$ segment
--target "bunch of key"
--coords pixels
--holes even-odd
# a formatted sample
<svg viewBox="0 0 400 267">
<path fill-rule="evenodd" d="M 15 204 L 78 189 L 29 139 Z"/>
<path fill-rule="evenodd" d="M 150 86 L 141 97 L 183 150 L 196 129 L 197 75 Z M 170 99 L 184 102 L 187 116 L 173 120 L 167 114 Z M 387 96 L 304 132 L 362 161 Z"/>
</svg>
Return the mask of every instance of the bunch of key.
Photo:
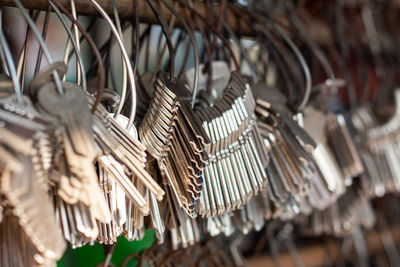
<svg viewBox="0 0 400 267">
<path fill-rule="evenodd" d="M 288 219 L 292 218 L 301 211 L 300 207 L 301 201 L 315 185 L 314 178 L 315 167 L 311 154 L 317 145 L 300 125 L 292 118 L 292 114 L 287 106 L 287 98 L 277 90 L 268 87 L 264 84 L 257 84 L 252 87 L 256 101 L 256 107 L 255 109 L 258 121 L 258 125 L 263 139 L 263 143 L 267 150 L 270 161 L 266 168 L 269 181 L 266 195 L 270 202 L 266 211 L 266 217 Z"/>
<path fill-rule="evenodd" d="M 98 241 L 106 244 L 112 244 L 116 242 L 119 235 L 124 232 L 126 238 L 131 241 L 143 237 L 144 233 L 144 216 L 152 214 L 159 214 L 158 205 L 157 201 L 162 201 L 165 192 L 146 170 L 146 154 L 144 145 L 139 142 L 137 130 L 133 125 L 127 131 L 128 118 L 122 115 L 115 118 L 104 106 L 100 105 L 95 112 L 93 128 L 96 143 L 101 150 L 101 155 L 97 160 L 100 186 L 103 189 L 104 195 L 111 212 L 111 223 L 106 223 L 98 222 L 100 235 L 99 233 Z M 94 104 L 94 98 L 88 97 L 90 104 Z"/>
<path fill-rule="evenodd" d="M 1 200 L 0 241 L 2 250 L 0 258 L 1 266 L 26 266 L 54 264 L 62 255 L 66 245 L 56 221 L 52 201 L 49 195 L 49 183 L 53 157 L 52 146 L 53 139 L 51 134 L 54 129 L 52 120 L 38 112 L 28 97 L 24 96 L 18 99 L 15 94 L 8 94 L 9 90 L 2 89 L 2 98 L 0 98 L 0 197 Z"/>
<path fill-rule="evenodd" d="M 124 233 L 129 240 L 139 238 L 144 234 L 143 216 L 150 214 L 150 198 L 161 200 L 164 194 L 163 190 L 152 178 L 145 169 L 146 156 L 145 147 L 138 141 L 138 137 L 135 127 L 126 130 L 128 119 L 121 115 L 115 120 L 103 105 L 99 105 L 92 115 L 89 109 L 89 105 L 93 105 L 95 99 L 90 95 L 85 93 L 81 87 L 72 83 L 62 82 L 63 94 L 58 93 L 50 75 L 55 64 L 40 72 L 33 80 L 30 87 L 32 98 L 36 100 L 36 104 L 42 114 L 51 119 L 55 141 L 51 144 L 54 151 L 51 157 L 49 180 L 53 196 L 56 216 L 65 238 L 74 248 L 96 241 L 111 244 L 115 242 L 120 234 Z"/>
<path fill-rule="evenodd" d="M 73 83 L 63 82 L 61 85 L 63 93 L 58 92 L 57 87 L 52 78 L 52 71 L 56 70 L 58 62 L 39 72 L 30 84 L 30 92 L 39 110 L 45 115 L 53 119 L 56 128 L 54 135 L 57 141 L 53 145 L 55 149 L 53 162 L 53 167 L 51 172 L 52 190 L 54 194 L 54 202 L 57 217 L 65 238 L 74 247 L 81 246 L 89 242 L 94 242 L 98 235 L 96 220 L 106 223 L 110 222 L 111 218 L 110 212 L 99 184 L 95 163 L 100 152 L 94 140 L 93 127 L 93 118 L 88 105 L 86 94 L 80 86 Z"/>
<path fill-rule="evenodd" d="M 193 112 L 190 106 L 191 95 L 187 88 L 182 84 L 176 82 L 164 72 L 159 72 L 156 76 L 156 80 L 154 86 L 154 94 L 147 112 L 139 128 L 139 135 L 141 140 L 146 147 L 148 151 L 157 161 L 163 183 L 171 187 L 177 205 L 185 211 L 190 217 L 196 217 L 196 202 L 200 197 L 203 183 L 201 175 L 205 164 L 208 160 L 208 156 L 206 152 L 206 148 L 209 142 L 209 138 L 203 129 L 198 118 Z"/>
<path fill-rule="evenodd" d="M 200 230 L 196 218 L 193 218 L 186 213 L 182 208 L 180 208 L 179 204 L 171 186 L 166 184 L 166 196 L 167 194 L 166 200 L 162 209 L 162 216 L 165 226 L 168 230 L 170 237 L 172 249 L 176 250 L 180 248 L 186 248 L 194 245 L 200 241 Z"/>
<path fill-rule="evenodd" d="M 209 161 L 204 170 L 203 175 L 204 180 L 203 193 L 200 197 L 198 209 L 201 216 L 205 218 L 216 217 L 208 220 L 213 226 L 225 226 L 218 222 L 222 214 L 237 210 L 250 201 L 252 197 L 264 189 L 267 183 L 267 178 L 264 168 L 268 159 L 258 129 L 254 112 L 255 105 L 254 100 L 249 84 L 245 78 L 238 73 L 232 71 L 230 80 L 223 92 L 221 97 L 215 100 L 214 104 L 210 106 L 206 103 L 200 103 L 195 110 L 202 122 L 203 127 L 210 138 L 211 144 L 207 150 Z"/>
<path fill-rule="evenodd" d="M 269 201 L 266 195 L 261 193 L 255 196 L 241 209 L 235 211 L 232 217 L 232 222 L 227 223 L 223 221 L 225 227 L 224 232 L 226 236 L 230 236 L 236 228 L 245 235 L 249 234 L 252 230 L 259 231 L 264 227 L 267 217 L 263 211 L 268 210 L 269 207 L 265 205 L 265 202 Z"/>
<path fill-rule="evenodd" d="M 307 218 L 303 231 L 313 235 L 320 235 L 324 234 L 338 236 L 343 236 L 351 232 L 357 227 L 362 226 L 366 228 L 371 228 L 375 223 L 375 217 L 372 206 L 368 200 L 368 195 L 365 186 L 365 182 L 361 179 L 356 179 L 354 180 L 352 185 L 348 187 L 345 193 L 339 197 L 337 201 L 329 207 L 322 211 L 315 210 L 312 215 Z"/>
<path fill-rule="evenodd" d="M 381 196 L 387 193 L 400 191 L 400 171 L 399 167 L 400 155 L 399 143 L 398 139 L 400 135 L 400 90 L 396 90 L 394 94 L 395 104 L 395 111 L 391 118 L 384 123 L 380 124 L 370 108 L 366 106 L 359 107 L 352 115 L 352 121 L 358 133 L 360 152 L 366 170 L 362 176 L 368 181 L 370 196 Z"/>
<path fill-rule="evenodd" d="M 327 115 L 313 107 L 309 106 L 304 111 L 304 128 L 316 143 L 316 147 L 312 153 L 312 158 L 314 170 L 313 175 L 314 175 L 313 182 L 308 195 L 306 204 L 308 203 L 313 209 L 323 210 L 335 202 L 339 196 L 345 192 L 346 185 L 344 184 L 350 179 L 344 175 L 336 160 L 334 153 L 329 147 L 327 133 Z"/>
</svg>

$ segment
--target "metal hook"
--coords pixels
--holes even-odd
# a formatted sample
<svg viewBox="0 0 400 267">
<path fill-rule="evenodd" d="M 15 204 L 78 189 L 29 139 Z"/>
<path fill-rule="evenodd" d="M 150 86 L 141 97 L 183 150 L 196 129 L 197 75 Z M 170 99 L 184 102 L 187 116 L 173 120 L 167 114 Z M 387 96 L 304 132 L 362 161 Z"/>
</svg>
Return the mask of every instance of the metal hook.
<svg viewBox="0 0 400 267">
<path fill-rule="evenodd" d="M 192 107 L 193 109 L 194 107 L 196 98 L 198 90 L 199 68 L 199 57 L 197 43 L 194 35 L 190 28 L 186 22 L 167 1 L 163 0 L 161 0 L 161 4 L 162 2 L 177 18 L 182 24 L 188 34 L 192 44 L 194 53 L 195 67 L 194 77 L 193 86 Z"/>
<path fill-rule="evenodd" d="M 17 75 L 20 81 L 21 85 L 21 92 L 23 93 L 24 89 L 26 72 L 26 68 L 27 60 L 28 56 L 27 56 L 29 49 L 30 39 L 31 33 L 29 25 L 27 25 L 27 27 L 24 44 L 20 53 L 17 65 Z M 36 23 L 39 16 L 40 11 L 33 13 L 33 11 L 30 11 L 30 16 L 32 16 L 33 21 Z"/>
<path fill-rule="evenodd" d="M 122 82 L 121 99 L 116 112 L 115 112 L 114 116 L 115 120 L 120 114 L 122 110 L 125 101 L 127 90 L 127 65 L 123 60 L 122 65 Z M 121 27 L 121 25 L 117 9 L 115 4 L 115 0 L 111 0 L 113 12 L 118 32 L 121 39 L 123 42 L 123 33 Z"/>
<path fill-rule="evenodd" d="M 46 12 L 43 24 L 42 34 L 42 38 L 44 39 L 45 42 L 46 38 L 48 29 L 50 15 L 50 11 L 51 7 L 49 6 L 47 11 Z M 35 75 L 39 72 L 41 63 L 42 61 L 43 51 L 42 47 L 39 47 L 39 49 L 35 67 L 34 74 Z"/>
<path fill-rule="evenodd" d="M 297 111 L 302 111 L 305 107 L 307 104 L 311 94 L 312 84 L 311 79 L 311 75 L 310 70 L 304 58 L 299 49 L 284 31 L 283 31 L 278 27 L 272 23 L 271 22 L 271 26 L 284 38 L 287 43 L 291 48 L 295 54 L 299 61 L 304 73 L 306 81 L 306 86 L 304 94 L 302 99 L 298 105 L 297 106 Z"/>
<path fill-rule="evenodd" d="M 76 39 L 76 32 L 75 35 L 75 40 L 73 34 L 71 30 L 68 26 L 59 9 L 50 1 L 49 3 L 54 10 L 57 16 L 61 22 L 67 33 L 75 51 L 78 59 L 79 64 L 77 64 L 81 71 L 83 75 L 82 76 L 82 86 L 84 91 L 86 92 L 87 90 L 87 84 L 84 65 L 83 66 L 83 61 L 82 57 L 80 53 L 79 46 L 76 41 L 80 39 Z M 76 28 L 77 29 L 76 25 L 74 25 Z"/>
<path fill-rule="evenodd" d="M 220 40 L 222 41 L 229 51 L 231 58 L 234 62 L 235 68 L 239 73 L 240 71 L 240 67 L 236 57 L 233 52 L 231 46 L 230 48 L 229 42 L 227 42 L 226 38 L 224 38 L 222 34 L 217 31 L 198 11 L 186 3 L 180 0 L 179 3 L 183 6 L 187 8 L 192 12 L 198 17 L 202 20 L 202 21 L 213 33 L 217 35 Z"/>
<path fill-rule="evenodd" d="M 136 87 L 133 72 L 132 67 L 130 63 L 129 57 L 125 48 L 122 40 L 119 35 L 118 31 L 110 18 L 103 8 L 100 6 L 96 0 L 90 0 L 109 25 L 116 39 L 121 51 L 124 60 L 128 67 L 128 76 L 130 81 L 131 87 L 131 109 L 128 123 L 126 128 L 129 129 L 131 128 L 135 116 L 137 103 L 136 102 L 137 97 L 136 96 Z M 121 99 L 121 101 L 125 101 L 122 98 Z"/>
<path fill-rule="evenodd" d="M 3 65 L 7 65 L 8 66 L 8 70 L 11 76 L 14 85 L 14 89 L 16 94 L 17 100 L 19 103 L 23 103 L 22 94 L 14 63 L 12 57 L 10 50 L 3 32 L 4 31 L 0 30 L 0 44 L 1 44 L 0 49 L 3 51 L 0 54 Z M 2 17 L 2 10 L 0 10 L 0 29 L 3 27 L 1 27 Z"/>
<path fill-rule="evenodd" d="M 69 11 L 56 1 L 52 0 L 47 0 L 52 2 L 66 15 L 67 15 L 72 22 L 77 25 L 78 28 L 82 34 L 85 39 L 86 39 L 94 54 L 98 65 L 98 71 L 99 75 L 97 89 L 97 94 L 95 102 L 92 107 L 92 112 L 94 112 L 95 111 L 97 106 L 100 102 L 102 94 L 104 89 L 105 81 L 105 71 L 104 67 L 99 50 L 98 50 L 96 45 L 90 35 L 80 23 L 73 16 Z"/>
<path fill-rule="evenodd" d="M 64 55 L 64 61 L 66 65 L 68 65 L 70 54 L 69 54 L 71 42 L 72 38 L 68 38 L 66 47 Z M 76 41 L 77 50 L 80 52 L 79 32 L 77 27 L 74 23 L 73 25 L 74 37 Z M 79 61 L 77 61 L 76 64 L 76 82 L 79 86 L 81 83 L 81 69 L 79 65 Z M 70 0 L 71 12 L 74 18 L 77 19 L 76 9 L 74 0 Z M 65 76 L 64 75 L 63 80 L 65 80 Z M 86 91 L 85 87 L 84 90 Z M 85 75 L 85 73 L 82 74 Z"/>
<path fill-rule="evenodd" d="M 161 17 L 159 13 L 155 7 L 153 2 L 151 1 L 153 0 L 146 0 L 148 4 L 152 10 L 158 21 L 161 27 L 163 33 L 166 39 L 167 44 L 169 52 L 170 58 L 170 67 L 169 65 L 170 79 L 172 80 L 174 77 L 174 53 L 171 39 L 167 31 L 167 28 L 164 21 Z"/>
<path fill-rule="evenodd" d="M 18 8 L 22 14 L 25 20 L 31 28 L 33 32 L 44 52 L 45 56 L 47 60 L 50 65 L 54 63 L 54 62 L 50 53 L 44 41 L 35 24 L 26 11 L 20 1 L 21 0 L 13 0 L 15 4 Z M 60 95 L 63 95 L 63 90 L 61 82 L 59 75 L 55 69 L 53 73 L 54 80 L 56 84 L 57 90 Z"/>
</svg>

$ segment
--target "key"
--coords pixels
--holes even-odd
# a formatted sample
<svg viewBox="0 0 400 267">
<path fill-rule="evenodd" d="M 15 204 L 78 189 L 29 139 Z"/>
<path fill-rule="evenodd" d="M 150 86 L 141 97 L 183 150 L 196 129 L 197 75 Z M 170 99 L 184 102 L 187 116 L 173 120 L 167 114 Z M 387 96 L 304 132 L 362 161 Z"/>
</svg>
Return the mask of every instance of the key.
<svg viewBox="0 0 400 267">
<path fill-rule="evenodd" d="M 25 233 L 23 228 L 18 224 L 18 220 L 12 213 L 11 208 L 7 207 L 4 213 L 4 218 L 0 226 L 0 237 L 1 251 L 0 264 L 3 266 L 22 266 L 45 265 L 52 265 L 56 263 L 55 259 L 48 258 L 43 254 L 39 251 L 36 248 L 32 243 L 29 238 Z"/>
<path fill-rule="evenodd" d="M 271 199 L 278 209 L 275 213 L 278 213 L 282 211 L 282 205 L 288 201 L 289 196 L 289 192 L 284 188 L 283 179 L 279 175 L 276 159 L 272 159 L 270 164 L 266 169 L 269 180 L 270 187 L 267 187 L 271 190 L 268 194 L 268 195 Z M 272 155 L 272 145 L 268 139 L 264 139 L 264 142 L 266 147 L 270 154 L 270 158 Z"/>
<path fill-rule="evenodd" d="M 9 175 L 2 175 L 1 184 L 1 192 L 13 207 L 13 213 L 17 216 L 19 223 L 35 246 L 37 250 L 47 258 L 52 259 L 59 259 L 64 251 L 65 247 L 65 243 L 61 237 L 61 233 L 57 225 L 53 212 L 53 208 L 47 194 L 46 189 L 43 184 L 40 184 L 35 176 L 35 166 L 30 156 L 20 154 L 12 156 L 6 149 L 0 148 L 0 163 L 11 171 Z"/>
<path fill-rule="evenodd" d="M 223 142 L 224 134 L 220 126 L 219 128 L 216 123 L 212 123 L 211 128 L 211 132 L 216 141 L 215 150 L 212 165 L 213 170 L 210 176 L 213 186 L 216 199 L 218 208 L 217 214 L 222 214 L 226 209 L 230 209 L 231 207 L 229 194 L 227 190 L 225 178 L 225 173 L 223 172 L 222 165 L 220 161 L 222 157 L 220 152 Z M 218 123 L 224 123 L 219 119 Z"/>
<path fill-rule="evenodd" d="M 135 134 L 133 127 L 129 134 L 120 125 L 114 124 L 109 129 L 114 132 L 118 131 L 115 135 L 109 134 L 109 133 L 99 118 L 105 119 L 111 123 L 113 119 L 103 110 L 103 115 L 96 113 L 96 117 L 94 121 L 93 129 L 95 134 L 96 142 L 100 147 L 103 153 L 107 155 L 111 154 L 115 159 L 126 167 L 144 182 L 147 188 L 156 195 L 157 199 L 160 200 L 163 198 L 164 192 L 162 189 L 146 171 L 144 168 L 146 158 L 144 153 L 144 149 L 139 142 L 134 140 Z M 123 125 L 126 125 L 126 120 L 124 120 Z M 128 147 L 121 144 L 129 144 Z M 121 114 L 118 118 L 122 118 Z"/>
<path fill-rule="evenodd" d="M 334 149 L 337 160 L 340 165 L 343 172 L 345 176 L 352 177 L 358 176 L 360 174 L 364 171 L 362 164 L 355 147 L 352 141 L 345 122 L 343 115 L 339 114 L 334 117 L 328 117 L 327 130 L 331 145 Z"/>
<path fill-rule="evenodd" d="M 245 203 L 255 194 L 259 191 L 260 187 L 265 186 L 266 175 L 258 154 L 263 148 L 259 145 L 257 150 L 252 132 L 254 132 L 255 125 L 252 121 L 251 117 L 254 112 L 254 102 L 249 88 L 246 82 L 242 81 L 242 77 L 236 73 L 232 73 L 231 81 L 224 91 L 222 97 L 214 102 L 214 106 L 206 109 L 202 107 L 198 108 L 197 112 L 203 121 L 203 126 L 212 141 L 212 148 L 208 151 L 210 159 L 214 159 L 210 164 L 217 166 L 209 169 L 212 173 L 208 176 L 205 174 L 205 181 L 209 176 L 213 184 L 216 189 L 214 194 L 218 205 L 225 203 L 227 210 L 238 208 Z M 214 181 L 214 176 L 219 180 L 219 183 Z M 231 182 L 227 176 L 233 176 Z M 251 160 L 256 161 L 256 165 L 252 164 Z M 265 159 L 265 152 L 263 156 Z"/>
<path fill-rule="evenodd" d="M 111 216 L 108 208 L 98 185 L 96 172 L 93 165 L 97 154 L 97 150 L 94 143 L 92 126 L 93 122 L 88 106 L 85 94 L 82 89 L 75 85 L 70 83 L 63 83 L 63 87 L 65 91 L 64 95 L 60 95 L 56 92 L 54 84 L 49 83 L 40 89 L 37 96 L 39 106 L 47 113 L 58 118 L 64 127 L 65 131 L 63 135 L 63 145 L 67 163 L 71 174 L 76 176 L 85 186 L 83 187 L 81 200 L 85 202 L 89 206 L 95 217 L 103 222 L 110 222 Z"/>
<path fill-rule="evenodd" d="M 317 143 L 317 147 L 313 152 L 313 158 L 326 182 L 328 188 L 331 192 L 335 192 L 339 195 L 343 193 L 344 189 L 344 184 L 345 179 L 342 174 L 338 165 L 331 152 L 327 146 L 327 142 L 324 130 L 324 125 L 319 122 L 317 126 L 315 122 L 325 121 L 322 113 L 318 111 L 309 109 L 311 110 L 305 112 L 305 117 L 304 122 L 305 128 Z"/>
<path fill-rule="evenodd" d="M 61 237 L 61 232 L 57 226 L 52 207 L 51 201 L 48 197 L 47 190 L 49 161 L 52 157 L 52 151 L 47 152 L 45 146 L 50 137 L 46 132 L 51 125 L 51 121 L 37 112 L 30 101 L 27 97 L 23 97 L 23 103 L 16 103 L 13 94 L 11 96 L 0 100 L 0 121 L 2 128 L 0 136 L 0 162 L 4 169 L 2 173 L 1 186 L 2 193 L 13 208 L 13 212 L 26 232 L 28 238 L 32 240 L 33 244 L 42 256 L 43 260 L 55 260 L 60 258 L 65 248 L 65 244 Z M 53 231 L 53 235 L 43 234 L 48 231 Z"/>
<path fill-rule="evenodd" d="M 149 211 L 146 205 L 146 201 L 136 188 L 131 182 L 124 172 L 123 168 L 114 158 L 109 156 L 104 155 L 99 158 L 99 163 L 107 172 L 113 176 L 115 180 L 121 188 L 125 191 L 127 195 L 134 203 L 145 216 Z"/>
<path fill-rule="evenodd" d="M 370 152 L 365 150 L 366 149 L 361 149 L 360 151 L 362 162 L 363 160 L 363 164 L 365 167 L 365 171 L 363 175 L 362 176 L 369 180 L 369 190 L 371 195 L 373 196 L 380 197 L 384 195 L 386 190 L 385 185 L 380 174 L 379 170 L 383 171 L 385 167 L 379 167 L 379 160 L 378 158 L 373 156 Z M 389 174 L 386 175 L 389 176 Z"/>
<path fill-rule="evenodd" d="M 284 163 L 295 185 L 301 187 L 303 192 L 305 192 L 308 186 L 311 175 L 309 170 L 309 166 L 310 157 L 309 152 L 313 149 L 315 142 L 292 120 L 290 119 L 291 128 L 296 128 L 296 132 L 302 131 L 303 140 L 312 140 L 307 143 L 294 134 L 294 131 L 291 131 L 289 127 L 289 123 L 283 121 L 281 118 L 283 114 L 276 113 L 273 109 L 272 104 L 260 99 L 256 99 L 256 113 L 263 122 L 268 124 L 272 127 L 270 131 L 272 131 L 278 140 L 278 153 L 280 153 Z M 285 110 L 284 108 L 280 108 L 280 110 Z"/>
<path fill-rule="evenodd" d="M 200 178 L 200 173 L 208 157 L 203 152 L 206 146 L 209 141 L 203 129 L 200 128 L 196 118 L 188 107 L 190 98 L 190 95 L 187 89 L 178 84 L 172 83 L 165 73 L 158 73 L 154 88 L 154 95 L 149 108 L 139 130 L 139 134 L 147 149 L 158 161 L 160 169 L 164 172 L 167 179 L 173 186 L 173 190 L 179 204 L 183 208 L 192 216 L 195 216 L 195 205 L 194 201 L 200 197 L 201 186 L 202 182 Z"/>
</svg>

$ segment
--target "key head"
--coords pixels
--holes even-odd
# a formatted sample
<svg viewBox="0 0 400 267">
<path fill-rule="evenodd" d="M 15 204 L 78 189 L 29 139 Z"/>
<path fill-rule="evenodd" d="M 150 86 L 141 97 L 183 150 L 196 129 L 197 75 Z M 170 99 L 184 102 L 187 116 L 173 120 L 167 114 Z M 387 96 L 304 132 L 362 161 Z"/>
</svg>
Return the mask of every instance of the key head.
<svg viewBox="0 0 400 267">
<path fill-rule="evenodd" d="M 53 83 L 54 79 L 53 75 L 53 71 L 57 71 L 60 77 L 63 77 L 67 72 L 67 67 L 65 63 L 61 61 L 57 62 L 52 63 L 54 64 L 49 65 L 43 69 L 37 74 L 35 76 L 30 83 L 28 91 L 30 96 L 35 100 L 38 92 L 40 89 L 42 87 L 48 83 Z"/>
<path fill-rule="evenodd" d="M 88 104 L 86 99 L 86 95 L 83 91 L 78 85 L 71 83 L 65 82 L 63 84 L 64 94 L 60 95 L 56 90 L 55 84 L 51 83 L 48 83 L 39 89 L 38 94 L 38 102 L 41 108 L 45 110 L 48 113 L 52 115 L 60 118 L 65 115 L 66 112 L 74 112 L 79 113 L 81 110 L 86 109 L 88 110 Z"/>
<path fill-rule="evenodd" d="M 93 158 L 93 160 L 98 151 L 95 148 L 92 125 L 93 125 L 93 119 L 88 107 L 88 103 L 85 92 L 76 84 L 65 82 L 63 84 L 64 94 L 62 95 L 58 94 L 54 83 L 48 83 L 40 89 L 37 96 L 38 98 L 38 104 L 40 108 L 50 115 L 54 116 L 56 118 L 65 126 L 69 139 L 72 140 L 72 145 L 75 153 Z"/>
<path fill-rule="evenodd" d="M 251 88 L 253 95 L 256 100 L 259 99 L 263 101 L 267 102 L 277 111 L 282 113 L 291 114 L 290 110 L 287 104 L 287 97 L 281 92 L 277 89 L 276 88 L 272 88 L 263 83 L 259 83 L 251 86 Z"/>
<path fill-rule="evenodd" d="M 175 80 L 170 81 L 172 80 L 168 77 L 169 75 L 165 72 L 158 72 L 156 75 L 157 80 L 156 82 L 160 84 L 163 89 L 165 89 L 165 92 L 173 98 L 177 98 L 180 100 L 185 100 L 190 101 L 192 98 L 190 92 L 185 84 L 176 82 Z"/>
</svg>

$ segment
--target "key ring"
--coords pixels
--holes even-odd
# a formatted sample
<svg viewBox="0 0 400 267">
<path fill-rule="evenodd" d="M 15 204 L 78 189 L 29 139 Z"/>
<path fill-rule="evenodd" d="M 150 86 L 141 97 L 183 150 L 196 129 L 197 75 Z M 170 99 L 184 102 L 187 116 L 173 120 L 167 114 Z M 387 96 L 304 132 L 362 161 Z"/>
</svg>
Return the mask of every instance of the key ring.
<svg viewBox="0 0 400 267">
<path fill-rule="evenodd" d="M 120 48 L 125 64 L 128 66 L 128 77 L 130 82 L 131 88 L 131 107 L 128 125 L 127 124 L 127 129 L 129 129 L 133 123 L 134 118 L 135 116 L 137 103 L 136 102 L 137 98 L 136 93 L 136 86 L 133 72 L 129 57 L 125 48 L 122 40 L 120 35 L 119 34 L 117 29 L 108 15 L 102 7 L 98 3 L 96 0 L 90 0 L 95 7 L 105 20 L 106 20 L 110 27 L 112 32 L 114 35 Z M 121 101 L 125 101 L 122 99 L 121 97 Z"/>
<path fill-rule="evenodd" d="M 92 114 L 96 109 L 97 107 L 100 102 L 105 83 L 105 72 L 103 63 L 101 57 L 100 52 L 99 52 L 95 43 L 89 34 L 85 29 L 73 16 L 69 11 L 56 1 L 48 0 L 49 1 L 53 2 L 55 6 L 59 8 L 64 14 L 68 16 L 71 21 L 77 26 L 79 30 L 87 41 L 93 52 L 95 56 L 98 66 L 98 70 L 99 76 L 97 86 L 97 93 L 95 102 L 92 107 Z"/>
<path fill-rule="evenodd" d="M 50 65 L 54 63 L 53 59 L 47 47 L 35 24 L 26 11 L 20 1 L 21 0 L 13 0 L 15 4 L 18 8 L 22 14 L 25 20 L 26 21 L 33 32 L 44 52 L 45 56 L 47 60 Z M 54 80 L 56 84 L 56 88 L 57 88 L 59 94 L 62 95 L 63 91 L 60 77 L 56 71 L 54 71 L 53 74 Z"/>
<path fill-rule="evenodd" d="M 196 98 L 198 90 L 199 70 L 199 58 L 198 51 L 197 42 L 193 33 L 186 22 L 178 13 L 167 1 L 163 0 L 161 0 L 161 4 L 162 3 L 169 9 L 171 13 L 173 13 L 182 24 L 189 35 L 189 37 L 191 41 L 193 47 L 195 64 L 195 69 L 193 85 L 192 108 L 194 108 Z"/>
<path fill-rule="evenodd" d="M 124 62 L 122 62 L 122 85 L 121 96 L 116 113 L 114 114 L 114 118 L 117 119 L 121 112 L 124 104 L 125 103 L 127 88 L 127 69 L 128 65 Z M 111 0 L 114 17 L 119 36 L 123 42 L 123 33 L 121 27 L 121 25 L 117 9 L 115 4 L 115 0 Z"/>
<path fill-rule="evenodd" d="M 14 63 L 11 54 L 10 49 L 7 43 L 6 39 L 2 30 L 0 32 L 0 54 L 1 60 L 4 66 L 8 66 L 8 70 L 10 73 L 13 82 L 14 88 L 18 103 L 23 103 L 22 94 L 18 78 L 16 72 L 15 64 Z M 2 10 L 0 10 L 0 27 L 1 29 L 2 15 Z"/>
<path fill-rule="evenodd" d="M 81 85 L 81 78 L 82 74 L 85 79 L 86 79 L 85 74 L 80 66 L 82 62 L 78 61 L 76 63 L 76 80 L 77 84 Z M 73 26 L 73 33 L 74 39 L 76 43 L 76 49 L 74 48 L 75 51 L 79 51 L 76 53 L 80 53 L 80 45 L 78 28 L 74 23 Z M 71 53 L 70 55 L 69 53 L 72 38 L 67 39 L 67 44 L 64 55 L 64 61 L 67 66 L 68 64 Z M 76 9 L 74 0 L 70 0 L 71 12 L 74 18 L 77 19 Z M 63 79 L 65 82 L 65 75 Z M 86 91 L 88 90 L 84 88 L 85 92 Z"/>
<path fill-rule="evenodd" d="M 79 63 L 77 63 L 78 67 L 77 69 L 81 68 L 80 69 L 82 73 L 82 87 L 85 92 L 87 91 L 86 73 L 83 62 L 82 56 L 80 52 L 79 39 L 77 36 L 77 27 L 74 23 L 75 38 L 74 39 L 74 34 L 72 33 L 70 28 L 68 26 L 66 21 L 63 17 L 59 9 L 50 0 L 49 2 L 50 6 L 53 8 L 57 16 L 61 22 L 66 31 L 70 41 L 72 44 Z M 79 79 L 80 73 L 77 72 L 77 84 L 80 84 Z"/>
</svg>

